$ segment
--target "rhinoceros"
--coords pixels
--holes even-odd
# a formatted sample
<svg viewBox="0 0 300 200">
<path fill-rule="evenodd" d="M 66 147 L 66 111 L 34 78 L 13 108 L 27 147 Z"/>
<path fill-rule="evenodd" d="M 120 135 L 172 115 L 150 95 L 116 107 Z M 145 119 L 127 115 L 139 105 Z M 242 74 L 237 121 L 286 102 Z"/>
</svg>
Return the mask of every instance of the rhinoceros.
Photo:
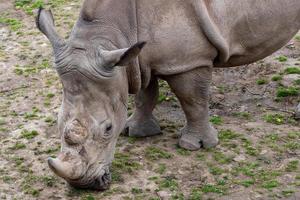
<svg viewBox="0 0 300 200">
<path fill-rule="evenodd" d="M 39 8 L 36 27 L 48 38 L 52 45 L 55 59 L 55 67 L 63 86 L 63 97 L 61 109 L 58 118 L 58 125 L 61 136 L 61 153 L 55 158 L 48 158 L 48 164 L 52 170 L 74 187 L 101 190 L 109 188 L 111 177 L 109 169 L 113 159 L 117 140 L 124 127 L 130 136 L 139 137 L 153 136 L 161 133 L 159 123 L 152 113 L 158 99 L 158 79 L 166 80 L 180 102 L 186 117 L 186 126 L 181 130 L 179 145 L 183 148 L 190 150 L 215 147 L 218 143 L 218 133 L 209 122 L 209 89 L 212 78 L 212 72 L 215 67 L 232 67 L 252 63 L 271 54 L 283 46 L 300 30 L 300 0 L 294 0 L 165 0 L 84 0 L 79 18 L 74 27 L 68 40 L 62 39 L 56 32 L 53 16 L 50 10 Z M 135 94 L 135 102 L 136 108 L 134 114 L 127 120 L 127 103 L 129 94 Z"/>
</svg>

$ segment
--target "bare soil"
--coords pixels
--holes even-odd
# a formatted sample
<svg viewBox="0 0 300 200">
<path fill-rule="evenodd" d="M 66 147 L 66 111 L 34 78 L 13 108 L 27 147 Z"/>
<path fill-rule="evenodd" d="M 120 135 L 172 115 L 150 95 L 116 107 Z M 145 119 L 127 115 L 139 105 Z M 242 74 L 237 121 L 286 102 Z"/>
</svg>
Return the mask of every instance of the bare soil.
<svg viewBox="0 0 300 200">
<path fill-rule="evenodd" d="M 191 152 L 181 149 L 176 145 L 178 140 L 178 131 L 184 124 L 184 117 L 177 99 L 170 91 L 165 82 L 161 82 L 160 102 L 155 111 L 163 130 L 163 134 L 152 138 L 138 139 L 121 136 L 118 141 L 116 158 L 113 164 L 113 183 L 108 191 L 100 192 L 77 190 L 69 187 L 64 181 L 53 174 L 48 167 L 46 160 L 49 156 L 55 156 L 61 147 L 56 122 L 62 95 L 62 87 L 55 71 L 52 66 L 51 46 L 44 36 L 35 28 L 34 16 L 24 12 L 24 9 L 15 9 L 13 1 L 0 0 L 0 199 L 113 199 L 143 199 L 147 200 L 170 199 L 189 199 L 193 200 L 208 199 L 264 200 L 269 199 L 300 199 L 300 122 L 293 119 L 293 111 L 300 101 L 299 93 L 292 96 L 277 98 L 280 87 L 299 89 L 299 73 L 289 74 L 285 70 L 293 66 L 299 69 L 300 61 L 300 39 L 299 34 L 286 46 L 268 58 L 250 65 L 227 69 L 215 69 L 212 88 L 211 109 L 212 122 L 220 132 L 220 145 L 214 149 Z M 79 13 L 81 1 L 57 1 L 53 9 L 58 29 L 62 35 L 67 36 Z M 14 19 L 22 25 L 16 28 L 16 22 L 6 19 Z M 274 76 L 280 77 L 276 82 Z"/>
</svg>

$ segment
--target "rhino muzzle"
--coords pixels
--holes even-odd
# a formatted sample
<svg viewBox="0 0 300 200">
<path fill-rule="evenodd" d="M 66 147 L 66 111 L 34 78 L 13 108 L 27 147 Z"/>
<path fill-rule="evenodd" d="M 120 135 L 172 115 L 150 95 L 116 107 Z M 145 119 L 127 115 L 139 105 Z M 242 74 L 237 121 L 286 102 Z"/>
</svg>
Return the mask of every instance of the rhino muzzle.
<svg viewBox="0 0 300 200">
<path fill-rule="evenodd" d="M 64 179 L 72 186 L 76 188 L 87 189 L 102 191 L 108 189 L 110 185 L 111 181 L 111 175 L 108 167 L 101 170 L 101 173 L 90 173 L 87 164 L 83 162 L 79 155 L 73 155 L 70 153 L 61 152 L 57 158 L 48 158 L 48 164 L 50 168 L 55 174 Z"/>
<path fill-rule="evenodd" d="M 108 171 L 104 174 L 95 178 L 90 181 L 86 182 L 76 182 L 70 181 L 69 184 L 74 187 L 76 188 L 87 189 L 95 190 L 99 191 L 103 191 L 109 189 L 110 185 L 112 178 L 111 180 L 111 175 L 109 171 Z"/>
</svg>

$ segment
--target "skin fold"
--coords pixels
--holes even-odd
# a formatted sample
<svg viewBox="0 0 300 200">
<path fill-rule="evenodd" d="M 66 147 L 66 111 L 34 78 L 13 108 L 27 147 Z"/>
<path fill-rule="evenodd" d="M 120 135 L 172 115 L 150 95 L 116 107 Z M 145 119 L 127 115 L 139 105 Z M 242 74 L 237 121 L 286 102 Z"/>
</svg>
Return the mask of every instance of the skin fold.
<svg viewBox="0 0 300 200">
<path fill-rule="evenodd" d="M 51 42 L 55 59 L 56 68 L 63 86 L 63 99 L 58 121 L 62 144 L 61 153 L 55 158 L 49 158 L 48 162 L 51 169 L 74 187 L 102 190 L 108 189 L 111 179 L 109 168 L 113 159 L 117 139 L 122 130 L 130 136 L 145 137 L 161 134 L 158 122 L 152 113 L 158 99 L 158 79 L 166 80 L 179 100 L 186 117 L 186 126 L 182 129 L 179 144 L 183 149 L 194 150 L 215 147 L 218 143 L 218 133 L 209 122 L 208 108 L 209 90 L 214 67 L 233 67 L 254 62 L 271 54 L 283 46 L 300 30 L 300 0 L 294 0 L 256 0 L 248 0 L 242 1 L 228 0 L 85 0 L 78 20 L 67 42 L 59 37 L 55 29 L 54 21 L 51 11 L 40 8 L 37 19 L 37 27 Z M 135 94 L 136 109 L 133 115 L 126 121 L 128 94 Z"/>
</svg>

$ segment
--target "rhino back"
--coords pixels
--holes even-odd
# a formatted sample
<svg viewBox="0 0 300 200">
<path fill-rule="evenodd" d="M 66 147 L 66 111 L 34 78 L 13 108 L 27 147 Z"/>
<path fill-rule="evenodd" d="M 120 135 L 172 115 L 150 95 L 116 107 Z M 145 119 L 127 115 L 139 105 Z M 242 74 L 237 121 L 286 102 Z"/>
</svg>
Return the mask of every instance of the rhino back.
<svg viewBox="0 0 300 200">
<path fill-rule="evenodd" d="M 139 39 L 148 41 L 148 45 L 141 57 L 141 63 L 143 68 L 150 68 L 157 74 L 165 75 L 179 73 L 187 71 L 197 67 L 213 65 L 217 67 L 225 67 L 236 66 L 250 63 L 266 57 L 287 43 L 297 32 L 300 26 L 300 0 L 288 0 L 284 1 L 278 0 L 247 0 L 243 1 L 229 0 L 140 0 L 137 5 L 138 15 L 138 33 Z"/>
<path fill-rule="evenodd" d="M 225 0 L 215 0 L 210 2 L 207 6 L 210 16 L 227 42 L 229 47 L 229 55 L 228 60 L 216 60 L 215 65 L 223 67 L 230 66 L 236 66 L 250 63 L 266 57 L 274 52 L 283 46 L 299 31 L 300 25 L 300 0 L 287 0 L 283 1 L 277 0 L 249 0 L 245 1 Z"/>
<path fill-rule="evenodd" d="M 190 0 L 139 0 L 137 5 L 138 15 L 138 32 L 139 40 L 144 40 L 148 42 L 140 57 L 140 61 L 142 69 L 147 70 L 151 69 L 156 75 L 169 75 L 187 71 L 199 66 L 211 66 L 213 59 L 217 56 L 217 51 L 207 39 L 202 30 Z"/>
</svg>

